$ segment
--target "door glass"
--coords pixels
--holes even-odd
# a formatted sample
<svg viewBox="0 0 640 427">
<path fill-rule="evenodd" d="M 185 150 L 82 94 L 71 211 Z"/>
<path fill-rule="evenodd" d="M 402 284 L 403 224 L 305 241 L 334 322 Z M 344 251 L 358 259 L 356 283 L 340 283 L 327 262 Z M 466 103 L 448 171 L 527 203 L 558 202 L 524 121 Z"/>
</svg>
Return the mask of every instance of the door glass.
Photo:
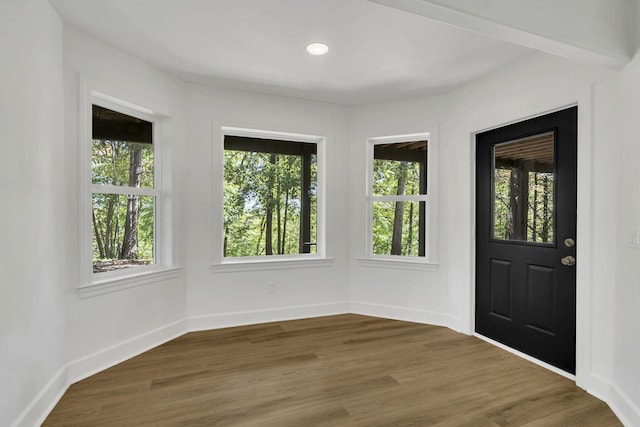
<svg viewBox="0 0 640 427">
<path fill-rule="evenodd" d="M 554 231 L 555 196 L 555 166 L 554 131 L 499 144 L 493 146 L 493 239 L 498 240 L 553 244 L 555 240 Z"/>
</svg>

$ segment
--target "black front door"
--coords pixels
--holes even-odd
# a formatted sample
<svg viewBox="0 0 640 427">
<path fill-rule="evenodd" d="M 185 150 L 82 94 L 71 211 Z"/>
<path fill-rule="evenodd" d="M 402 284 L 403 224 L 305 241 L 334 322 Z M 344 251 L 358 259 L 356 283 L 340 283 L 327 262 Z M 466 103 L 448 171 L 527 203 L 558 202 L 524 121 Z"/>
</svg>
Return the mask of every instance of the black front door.
<svg viewBox="0 0 640 427">
<path fill-rule="evenodd" d="M 576 231 L 577 106 L 486 132 L 477 135 L 476 278 L 476 329 L 478 333 L 571 373 L 575 373 L 576 289 L 575 273 Z"/>
</svg>

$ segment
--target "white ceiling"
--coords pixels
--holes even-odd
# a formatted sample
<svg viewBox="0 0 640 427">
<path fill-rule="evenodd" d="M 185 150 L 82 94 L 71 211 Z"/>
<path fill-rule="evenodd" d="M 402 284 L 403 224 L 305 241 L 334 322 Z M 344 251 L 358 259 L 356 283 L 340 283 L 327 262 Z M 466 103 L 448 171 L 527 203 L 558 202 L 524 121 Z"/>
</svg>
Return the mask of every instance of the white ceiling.
<svg viewBox="0 0 640 427">
<path fill-rule="evenodd" d="M 65 21 L 76 26 L 120 49 L 128 52 L 188 81 L 351 105 L 447 92 L 528 55 L 533 50 L 470 32 L 416 15 L 364 0 L 50 0 Z M 306 44 L 320 40 L 330 45 L 330 52 L 324 57 L 312 57 L 305 52 Z"/>
</svg>

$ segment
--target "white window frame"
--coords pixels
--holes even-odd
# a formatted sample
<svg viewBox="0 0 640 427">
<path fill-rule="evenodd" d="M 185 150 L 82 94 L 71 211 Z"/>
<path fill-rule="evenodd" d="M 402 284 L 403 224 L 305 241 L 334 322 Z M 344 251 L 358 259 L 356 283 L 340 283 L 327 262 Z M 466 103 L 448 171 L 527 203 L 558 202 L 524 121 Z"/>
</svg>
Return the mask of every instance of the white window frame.
<svg viewBox="0 0 640 427">
<path fill-rule="evenodd" d="M 219 206 L 218 214 L 214 218 L 214 227 L 219 237 L 213 245 L 213 260 L 210 267 L 216 271 L 236 271 L 241 267 L 242 271 L 281 268 L 303 268 L 323 265 L 331 261 L 327 256 L 326 238 L 325 187 L 325 163 L 326 137 L 317 135 L 227 126 L 220 126 L 220 143 L 217 150 L 214 149 L 214 156 L 220 172 L 218 176 L 214 176 L 214 186 L 219 192 L 218 200 Z M 236 257 L 223 257 L 224 231 L 224 141 L 226 136 L 239 136 L 253 138 L 317 144 L 317 186 L 316 253 L 304 254 L 295 254 Z"/>
<path fill-rule="evenodd" d="M 84 78 L 81 81 L 80 100 L 78 156 L 79 160 L 79 246 L 79 283 L 77 288 L 83 298 L 177 277 L 180 268 L 173 265 L 172 234 L 169 220 L 171 207 L 162 184 L 168 173 L 163 170 L 162 154 L 165 137 L 163 130 L 168 121 L 168 117 L 149 108 L 143 107 L 134 101 L 127 99 L 127 91 Z M 93 273 L 92 232 L 92 193 L 101 193 L 127 195 L 132 194 L 155 197 L 154 210 L 154 264 L 108 272 Z M 92 131 L 92 105 L 99 106 L 150 122 L 153 126 L 154 184 L 153 188 L 137 188 L 96 184 L 92 184 L 92 153 L 91 149 Z"/>
<path fill-rule="evenodd" d="M 433 270 L 437 268 L 438 199 L 437 195 L 438 187 L 438 132 L 436 128 L 426 132 L 367 138 L 366 210 L 365 232 L 366 240 L 365 257 L 357 259 L 362 264 L 368 266 L 392 266 Z M 375 145 L 418 141 L 428 140 L 427 173 L 427 193 L 420 195 L 390 196 L 373 195 L 373 185 L 374 149 Z M 385 201 L 392 202 L 398 201 L 425 202 L 425 256 L 418 256 L 381 255 L 373 253 L 373 203 Z"/>
</svg>

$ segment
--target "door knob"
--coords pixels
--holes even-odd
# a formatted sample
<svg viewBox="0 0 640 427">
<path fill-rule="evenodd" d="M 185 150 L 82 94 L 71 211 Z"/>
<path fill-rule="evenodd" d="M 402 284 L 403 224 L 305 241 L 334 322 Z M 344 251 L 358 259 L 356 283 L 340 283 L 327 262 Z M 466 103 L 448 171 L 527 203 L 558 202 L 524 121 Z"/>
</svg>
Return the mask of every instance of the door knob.
<svg viewBox="0 0 640 427">
<path fill-rule="evenodd" d="M 575 265 L 576 261 L 575 257 L 571 256 L 566 256 L 561 259 L 561 263 L 565 266 L 571 266 Z"/>
</svg>

